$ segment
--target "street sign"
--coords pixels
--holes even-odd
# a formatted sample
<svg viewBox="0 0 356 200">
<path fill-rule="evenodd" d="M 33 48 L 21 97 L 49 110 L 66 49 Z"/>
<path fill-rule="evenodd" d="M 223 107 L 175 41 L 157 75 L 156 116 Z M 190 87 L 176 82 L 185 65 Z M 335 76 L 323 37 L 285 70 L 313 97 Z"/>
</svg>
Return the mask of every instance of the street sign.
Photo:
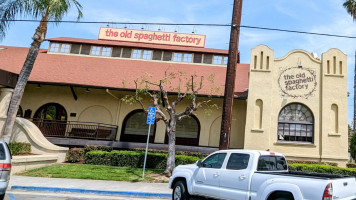
<svg viewBox="0 0 356 200">
<path fill-rule="evenodd" d="M 156 109 L 156 107 L 149 107 L 148 112 L 147 118 L 147 122 L 145 122 L 149 125 L 147 137 L 146 148 L 144 162 L 143 169 L 143 173 L 142 177 L 144 178 L 145 172 L 146 163 L 147 157 L 148 147 L 150 135 L 151 125 L 153 125 L 155 121 Z"/>
<path fill-rule="evenodd" d="M 147 122 L 145 123 L 150 124 L 154 124 L 155 120 L 156 111 L 156 107 L 149 107 L 148 112 L 147 118 Z"/>
</svg>

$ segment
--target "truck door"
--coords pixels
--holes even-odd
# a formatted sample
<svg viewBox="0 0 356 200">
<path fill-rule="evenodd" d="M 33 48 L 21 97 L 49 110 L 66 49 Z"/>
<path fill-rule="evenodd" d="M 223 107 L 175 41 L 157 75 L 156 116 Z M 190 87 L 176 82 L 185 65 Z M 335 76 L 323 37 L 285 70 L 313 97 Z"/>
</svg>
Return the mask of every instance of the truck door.
<svg viewBox="0 0 356 200">
<path fill-rule="evenodd" d="M 202 166 L 198 169 L 197 174 L 195 178 L 194 188 L 193 189 L 195 194 L 199 194 L 204 196 L 215 197 L 219 197 L 219 185 L 220 181 L 221 169 L 225 159 L 226 155 L 226 153 L 217 153 L 208 157 L 202 162 Z"/>
<path fill-rule="evenodd" d="M 251 171 L 248 166 L 249 162 L 250 156 L 249 154 L 241 153 L 231 153 L 227 163 L 226 168 L 222 173 L 220 177 L 220 181 L 221 199 L 226 199 L 247 200 L 248 198 L 248 193 L 250 182 Z"/>
</svg>

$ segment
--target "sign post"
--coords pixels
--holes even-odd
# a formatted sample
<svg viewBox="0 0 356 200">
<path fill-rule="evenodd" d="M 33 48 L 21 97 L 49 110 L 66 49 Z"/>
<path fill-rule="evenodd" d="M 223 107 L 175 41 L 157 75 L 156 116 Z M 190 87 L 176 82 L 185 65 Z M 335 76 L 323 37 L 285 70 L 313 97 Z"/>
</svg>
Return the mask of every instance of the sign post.
<svg viewBox="0 0 356 200">
<path fill-rule="evenodd" d="M 156 112 L 156 107 L 149 107 L 147 118 L 147 122 L 146 122 L 149 126 L 147 137 L 147 141 L 146 146 L 144 162 L 143 171 L 143 177 L 144 179 L 145 171 L 146 163 L 148 148 L 150 134 L 151 126 L 153 123 L 154 125 Z"/>
</svg>

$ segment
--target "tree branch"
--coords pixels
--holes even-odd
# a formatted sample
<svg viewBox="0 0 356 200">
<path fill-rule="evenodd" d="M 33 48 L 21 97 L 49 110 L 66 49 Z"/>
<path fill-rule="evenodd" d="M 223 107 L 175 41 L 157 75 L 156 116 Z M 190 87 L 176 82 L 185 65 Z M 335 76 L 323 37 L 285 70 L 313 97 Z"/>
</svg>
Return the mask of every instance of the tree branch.
<svg viewBox="0 0 356 200">
<path fill-rule="evenodd" d="M 195 90 L 194 87 L 194 76 L 192 76 L 192 83 L 191 88 L 193 95 L 191 104 L 187 107 L 186 108 L 184 112 L 181 112 L 176 115 L 178 119 L 179 120 L 180 120 L 190 115 L 195 111 L 203 104 L 210 102 L 210 100 L 199 102 L 197 105 L 196 102 L 197 95 L 200 89 L 202 89 L 203 76 L 201 76 L 201 80 L 199 86 L 199 88 Z"/>
<path fill-rule="evenodd" d="M 199 87 L 196 91 L 195 89 L 193 83 L 194 85 L 194 80 L 193 82 L 194 77 L 192 75 L 192 86 L 191 90 L 192 88 L 192 93 L 196 95 L 198 94 L 198 93 L 202 88 L 203 78 L 205 77 L 201 76 L 200 85 L 199 83 Z"/>
<path fill-rule="evenodd" d="M 160 85 L 159 83 L 160 90 L 162 94 L 162 101 L 164 101 L 164 103 L 167 107 L 166 109 L 171 116 L 173 116 L 174 112 L 175 112 L 172 108 L 172 107 L 169 102 L 168 95 L 167 91 L 164 88 L 163 83 L 162 85 L 162 80 L 160 80 Z"/>
<path fill-rule="evenodd" d="M 135 86 L 136 88 L 134 98 L 141 106 L 145 113 L 149 112 L 146 110 L 142 101 L 139 97 L 138 92 L 138 87 L 137 80 L 133 81 L 135 82 Z"/>
<path fill-rule="evenodd" d="M 204 101 L 198 102 L 197 107 L 198 108 L 202 106 L 204 104 L 209 104 L 207 103 L 211 102 L 211 100 L 208 100 Z"/>
<path fill-rule="evenodd" d="M 149 84 L 154 85 L 159 87 L 161 85 L 159 84 L 153 83 L 146 80 L 145 82 Z"/>
<path fill-rule="evenodd" d="M 172 103 L 172 109 L 175 110 L 176 109 L 176 105 L 180 102 L 186 97 L 186 93 L 182 94 L 178 94 L 178 98 Z"/>
</svg>

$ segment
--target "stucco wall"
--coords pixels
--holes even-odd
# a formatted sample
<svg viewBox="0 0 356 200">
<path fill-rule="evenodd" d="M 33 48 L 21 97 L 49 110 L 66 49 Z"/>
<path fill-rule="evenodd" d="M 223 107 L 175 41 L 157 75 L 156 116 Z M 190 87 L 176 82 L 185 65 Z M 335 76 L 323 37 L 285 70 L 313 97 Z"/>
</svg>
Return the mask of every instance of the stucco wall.
<svg viewBox="0 0 356 200">
<path fill-rule="evenodd" d="M 90 89 L 88 93 L 85 88 L 73 87 L 78 100 L 75 100 L 69 86 L 59 86 L 41 85 L 40 89 L 36 85 L 30 84 L 26 87 L 21 106 L 23 110 L 31 109 L 32 113 L 31 117 L 33 117 L 36 111 L 43 105 L 49 103 L 57 103 L 63 106 L 66 110 L 69 121 L 76 121 L 97 122 L 109 124 L 118 125 L 117 141 L 119 140 L 122 130 L 122 125 L 125 118 L 132 110 L 141 109 L 139 103 L 127 104 L 117 99 L 133 93 L 122 91 L 117 91 L 109 90 L 110 93 L 117 97 L 116 99 L 103 89 Z M 194 114 L 198 119 L 200 123 L 200 133 L 199 146 L 206 146 L 217 147 L 219 143 L 220 126 L 220 122 L 222 111 L 221 109 L 223 100 L 220 98 L 213 98 L 209 104 L 214 104 L 218 105 L 218 109 L 213 108 L 211 115 L 205 112 L 206 107 L 199 108 Z M 243 148 L 246 110 L 246 100 L 234 100 L 232 131 L 230 148 Z M 163 122 L 158 122 L 156 126 L 155 143 L 164 143 L 165 135 L 165 126 Z M 190 103 L 189 100 L 184 100 L 177 105 L 177 112 L 184 111 L 186 107 Z M 153 104 L 148 97 L 145 97 L 143 101 L 146 107 Z M 199 97 L 197 101 L 203 101 L 208 100 L 208 98 Z M 170 101 L 174 100 L 175 96 L 169 96 Z M 75 117 L 71 117 L 69 113 L 75 113 Z"/>
<path fill-rule="evenodd" d="M 342 166 L 347 160 L 347 98 L 346 55 L 336 49 L 332 49 L 322 55 L 322 59 L 318 58 L 303 50 L 294 50 L 290 52 L 285 56 L 281 58 L 274 58 L 274 54 L 273 50 L 263 45 L 252 49 L 251 55 L 249 93 L 247 109 L 245 136 L 245 148 L 277 151 L 295 159 L 316 160 L 325 160 L 333 162 L 339 162 Z M 310 109 L 314 117 L 314 141 L 311 143 L 281 141 L 277 139 L 278 119 L 279 114 L 282 108 L 291 103 L 298 103 L 303 105 Z M 338 133 L 331 133 L 331 120 L 332 110 L 331 108 L 332 104 L 336 104 L 338 109 Z M 334 58 L 336 58 L 337 74 L 325 74 L 327 60 L 329 60 L 329 65 L 333 66 Z M 260 107 L 258 101 L 263 101 L 262 112 L 262 127 L 256 124 Z M 340 61 L 343 67 L 342 74 L 338 74 Z M 294 81 L 296 80 L 304 81 L 297 84 L 293 84 L 287 81 Z M 333 116 L 335 119 L 335 111 Z"/>
</svg>

